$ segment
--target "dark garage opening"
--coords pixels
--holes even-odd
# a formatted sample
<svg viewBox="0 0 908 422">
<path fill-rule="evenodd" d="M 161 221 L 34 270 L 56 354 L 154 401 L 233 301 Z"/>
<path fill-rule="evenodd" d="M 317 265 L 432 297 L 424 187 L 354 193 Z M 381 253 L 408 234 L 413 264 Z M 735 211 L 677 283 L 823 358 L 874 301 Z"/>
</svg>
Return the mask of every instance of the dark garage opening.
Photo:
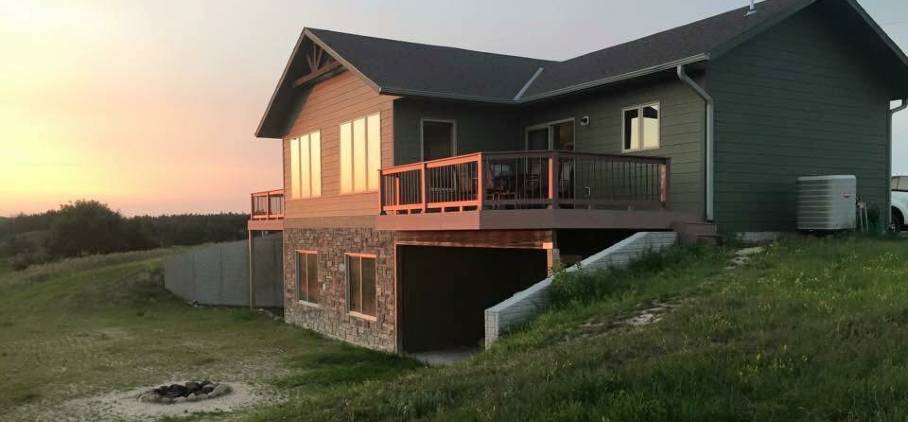
<svg viewBox="0 0 908 422">
<path fill-rule="evenodd" d="M 416 352 L 478 347 L 484 335 L 484 310 L 506 299 L 512 295 L 547 277 L 546 250 L 410 246 L 400 246 L 398 251 L 401 294 L 401 333 L 403 351 Z"/>
</svg>

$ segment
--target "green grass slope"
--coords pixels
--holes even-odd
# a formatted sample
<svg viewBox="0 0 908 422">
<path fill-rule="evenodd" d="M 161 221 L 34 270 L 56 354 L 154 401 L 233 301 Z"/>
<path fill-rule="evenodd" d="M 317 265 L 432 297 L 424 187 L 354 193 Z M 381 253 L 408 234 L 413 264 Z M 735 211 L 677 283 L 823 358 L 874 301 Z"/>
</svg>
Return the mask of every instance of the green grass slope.
<svg viewBox="0 0 908 422">
<path fill-rule="evenodd" d="M 650 258 L 628 270 L 567 278 L 557 281 L 558 307 L 544 314 L 523 331 L 505 339 L 490 352 L 453 367 L 412 372 L 397 379 L 334 389 L 252 414 L 252 420 L 361 421 L 395 420 L 520 421 L 564 420 L 577 421 L 775 420 L 904 421 L 908 412 L 908 243 L 893 240 L 853 238 L 790 241 L 772 246 L 740 268 L 726 271 L 731 250 L 712 248 L 681 250 Z M 622 323 L 656 302 L 671 305 L 660 321 L 640 327 Z"/>
<path fill-rule="evenodd" d="M 352 347 L 285 324 L 266 315 L 239 309 L 193 307 L 181 302 L 162 288 L 161 259 L 176 250 L 157 250 L 87 257 L 31 267 L 25 271 L 13 272 L 0 260 L 0 367 L 0 420 L 54 420 L 70 418 L 81 420 L 104 420 L 106 416 L 60 414 L 61 404 L 69 400 L 175 380 L 207 378 L 223 381 L 239 381 L 268 386 L 300 396 L 319 389 L 321 385 L 351 385 L 365 380 L 386 378 L 420 366 L 411 360 Z M 205 420 L 219 416 L 206 414 Z"/>
</svg>

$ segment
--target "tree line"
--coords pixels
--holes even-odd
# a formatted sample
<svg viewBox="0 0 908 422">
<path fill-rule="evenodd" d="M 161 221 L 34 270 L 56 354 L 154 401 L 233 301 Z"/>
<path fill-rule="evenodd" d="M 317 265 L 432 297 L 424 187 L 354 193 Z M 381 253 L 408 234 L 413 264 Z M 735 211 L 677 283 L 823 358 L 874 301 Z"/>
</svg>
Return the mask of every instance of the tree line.
<svg viewBox="0 0 908 422">
<path fill-rule="evenodd" d="M 81 200 L 63 205 L 58 209 L 36 214 L 22 214 L 9 218 L 0 219 L 0 256 L 10 257 L 13 268 L 22 269 L 32 265 L 69 257 L 150 249 L 181 245 L 195 245 L 205 243 L 237 240 L 246 238 L 247 214 L 227 213 L 202 215 L 196 214 L 126 217 L 102 203 L 94 200 Z"/>
</svg>

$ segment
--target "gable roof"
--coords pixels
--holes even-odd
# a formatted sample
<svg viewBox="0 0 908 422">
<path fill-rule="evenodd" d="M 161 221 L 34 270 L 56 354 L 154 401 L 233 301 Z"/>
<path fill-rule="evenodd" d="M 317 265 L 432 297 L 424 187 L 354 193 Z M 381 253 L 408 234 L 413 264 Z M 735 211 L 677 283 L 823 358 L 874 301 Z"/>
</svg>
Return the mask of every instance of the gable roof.
<svg viewBox="0 0 908 422">
<path fill-rule="evenodd" d="M 280 120 L 281 111 L 275 114 L 275 109 L 286 108 L 293 97 L 292 81 L 299 77 L 303 66 L 293 64 L 302 62 L 301 47 L 306 42 L 319 46 L 382 94 L 439 98 L 503 104 L 520 104 L 572 93 L 685 65 L 714 59 L 812 4 L 825 1 L 843 3 L 867 25 L 908 74 L 908 58 L 885 33 L 854 0 L 767 0 L 757 4 L 757 13 L 748 15 L 744 7 L 639 39 L 593 52 L 560 62 L 385 39 L 312 28 L 304 29 L 256 134 L 260 137 L 279 137 L 276 121 Z"/>
<path fill-rule="evenodd" d="M 553 62 L 544 60 L 482 52 L 458 48 L 438 46 L 391 40 L 313 28 L 303 31 L 322 44 L 330 54 L 341 58 L 363 75 L 383 92 L 402 94 L 441 96 L 449 95 L 464 99 L 492 99 L 506 101 L 512 100 L 534 73 L 540 68 Z"/>
</svg>

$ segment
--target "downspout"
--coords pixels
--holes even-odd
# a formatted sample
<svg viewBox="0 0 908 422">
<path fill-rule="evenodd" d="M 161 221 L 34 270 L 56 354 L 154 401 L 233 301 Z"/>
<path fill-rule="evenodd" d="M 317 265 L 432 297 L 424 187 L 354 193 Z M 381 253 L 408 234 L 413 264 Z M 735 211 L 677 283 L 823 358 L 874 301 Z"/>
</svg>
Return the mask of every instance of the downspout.
<svg viewBox="0 0 908 422">
<path fill-rule="evenodd" d="M 677 68 L 677 74 L 680 80 L 685 83 L 690 87 L 705 101 L 706 105 L 705 165 L 705 213 L 707 222 L 714 222 L 714 131 L 715 123 L 714 98 L 692 79 L 687 75 L 684 65 L 679 65 Z"/>
<path fill-rule="evenodd" d="M 887 165 L 887 183 L 891 180 L 892 172 L 892 159 L 893 137 L 892 124 L 894 115 L 899 112 L 907 108 L 908 108 L 908 99 L 901 99 L 901 104 L 895 108 L 889 110 L 887 125 L 888 150 Z M 889 224 L 891 225 L 891 213 L 892 208 L 891 197 L 891 193 L 886 196 L 887 200 L 887 208 L 890 212 L 889 214 L 890 218 Z"/>
</svg>

